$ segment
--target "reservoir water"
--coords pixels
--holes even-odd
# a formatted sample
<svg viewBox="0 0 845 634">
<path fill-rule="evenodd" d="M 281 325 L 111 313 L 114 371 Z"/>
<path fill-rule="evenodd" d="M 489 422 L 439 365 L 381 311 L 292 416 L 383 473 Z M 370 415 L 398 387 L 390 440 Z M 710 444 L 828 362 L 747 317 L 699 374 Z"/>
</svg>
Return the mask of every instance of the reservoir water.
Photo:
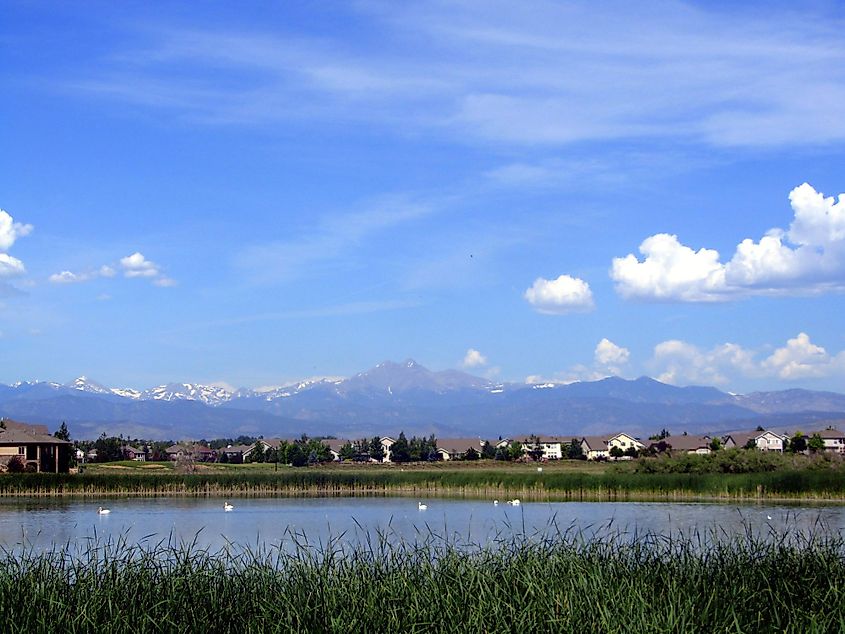
<svg viewBox="0 0 845 634">
<path fill-rule="evenodd" d="M 197 546 L 214 550 L 230 545 L 290 548 L 296 542 L 320 546 L 332 538 L 350 546 L 385 534 L 392 541 L 416 542 L 433 534 L 456 542 L 482 544 L 503 537 L 570 531 L 577 531 L 587 536 L 611 532 L 669 535 L 694 532 L 732 535 L 751 530 L 759 534 L 819 531 L 845 532 L 845 505 L 748 505 L 696 503 L 524 502 L 516 506 L 491 501 L 441 498 L 422 500 L 428 508 L 420 511 L 417 498 L 253 498 L 228 500 L 234 508 L 225 512 L 222 498 L 161 498 L 93 500 L 19 499 L 0 499 L 0 547 L 5 549 L 30 548 L 43 551 L 57 544 L 83 547 L 92 540 L 125 539 L 128 543 L 195 542 Z M 111 511 L 101 516 L 97 510 L 102 505 Z"/>
</svg>

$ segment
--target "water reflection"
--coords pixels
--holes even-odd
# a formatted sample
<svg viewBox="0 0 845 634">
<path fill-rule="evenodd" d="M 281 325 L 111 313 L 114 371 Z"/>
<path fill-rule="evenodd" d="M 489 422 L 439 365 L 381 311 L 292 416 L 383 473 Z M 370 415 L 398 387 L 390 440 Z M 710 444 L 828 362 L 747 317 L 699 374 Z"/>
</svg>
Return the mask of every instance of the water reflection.
<svg viewBox="0 0 845 634">
<path fill-rule="evenodd" d="M 422 500 L 427 508 L 420 511 L 418 499 L 400 498 L 299 498 L 231 499 L 232 510 L 224 510 L 224 500 L 184 498 L 114 499 L 105 504 L 101 501 L 27 499 L 0 501 L 0 546 L 9 550 L 24 545 L 41 551 L 56 545 L 82 546 L 92 539 L 126 539 L 127 543 L 184 542 L 217 551 L 231 544 L 287 548 L 295 542 L 323 545 L 333 539 L 352 545 L 387 535 L 391 541 L 415 542 L 432 535 L 455 542 L 481 544 L 512 536 L 554 532 L 579 532 L 586 536 L 611 532 L 666 535 L 714 531 L 726 536 L 752 530 L 760 534 L 817 531 L 845 532 L 845 506 L 802 506 L 681 503 L 522 503 L 519 507 L 477 500 L 443 499 Z M 108 515 L 97 515 L 97 508 L 102 505 L 112 510 Z"/>
</svg>

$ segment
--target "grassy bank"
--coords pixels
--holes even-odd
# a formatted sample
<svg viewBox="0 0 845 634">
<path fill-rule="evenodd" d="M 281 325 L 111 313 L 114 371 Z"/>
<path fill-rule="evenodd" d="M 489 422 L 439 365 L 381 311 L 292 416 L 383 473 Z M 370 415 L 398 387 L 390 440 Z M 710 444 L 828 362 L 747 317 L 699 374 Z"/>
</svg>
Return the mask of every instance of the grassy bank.
<svg viewBox="0 0 845 634">
<path fill-rule="evenodd" d="M 789 470 L 735 474 L 717 473 L 647 473 L 617 470 L 596 472 L 489 469 L 421 469 L 404 471 L 396 468 L 351 470 L 311 468 L 304 469 L 282 468 L 278 472 L 248 470 L 182 475 L 172 472 L 89 473 L 74 475 L 35 474 L 8 474 L 0 477 L 0 496 L 139 496 L 150 495 L 241 496 L 285 495 L 378 495 L 407 494 L 433 496 L 448 495 L 506 499 L 514 496 L 527 500 L 561 500 L 724 499 L 728 500 L 795 499 L 845 501 L 845 476 L 840 468 Z"/>
<path fill-rule="evenodd" d="M 560 535 L 495 543 L 484 547 L 457 547 L 430 537 L 421 544 L 397 544 L 386 538 L 344 550 L 332 542 L 319 551 L 307 546 L 285 552 L 247 552 L 231 549 L 215 554 L 185 546 L 160 545 L 150 548 L 90 544 L 82 554 L 0 554 L 0 609 L 6 632 L 172 631 L 425 632 L 632 632 L 692 631 L 711 632 L 828 632 L 845 630 L 845 563 L 842 540 L 838 537 L 744 538 L 713 543 L 696 536 L 672 540 L 646 536 L 634 540 L 610 537 L 585 541 L 577 536 Z"/>
</svg>

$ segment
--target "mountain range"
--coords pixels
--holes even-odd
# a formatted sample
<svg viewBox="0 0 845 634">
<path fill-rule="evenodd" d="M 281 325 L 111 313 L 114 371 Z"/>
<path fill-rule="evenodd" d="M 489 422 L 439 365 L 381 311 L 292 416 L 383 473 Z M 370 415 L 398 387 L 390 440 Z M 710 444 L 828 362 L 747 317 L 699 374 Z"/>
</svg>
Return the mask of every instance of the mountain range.
<svg viewBox="0 0 845 634">
<path fill-rule="evenodd" d="M 400 363 L 386 361 L 346 379 L 317 379 L 266 390 L 239 389 L 234 392 L 220 387 L 176 382 L 141 391 L 123 388 L 109 388 L 83 376 L 65 384 L 49 382 L 22 382 L 0 386 L 0 416 L 56 427 L 65 420 L 75 438 L 93 438 L 102 433 L 156 439 L 235 437 L 242 434 L 297 438 L 302 433 L 354 438 L 384 434 L 435 434 L 441 437 L 495 437 L 531 434 L 578 436 L 621 430 L 646 436 L 665 428 L 676 434 L 726 431 L 764 426 L 777 429 L 816 428 L 820 422 L 845 418 L 845 394 L 797 389 L 736 395 L 705 386 L 676 387 L 646 377 L 630 380 L 614 376 L 591 382 L 526 384 L 497 382 L 455 370 L 433 372 L 410 359 Z"/>
</svg>

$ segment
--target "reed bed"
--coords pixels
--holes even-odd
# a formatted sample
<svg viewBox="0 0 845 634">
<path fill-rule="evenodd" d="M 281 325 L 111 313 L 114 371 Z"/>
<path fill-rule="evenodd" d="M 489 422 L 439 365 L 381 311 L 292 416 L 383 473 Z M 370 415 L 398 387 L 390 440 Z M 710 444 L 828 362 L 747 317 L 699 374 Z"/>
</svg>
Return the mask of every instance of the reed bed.
<svg viewBox="0 0 845 634">
<path fill-rule="evenodd" d="M 763 499 L 845 501 L 845 473 L 840 469 L 812 469 L 733 474 L 651 473 L 616 472 L 596 473 L 561 472 L 512 472 L 500 470 L 446 471 L 442 470 L 346 472 L 312 469 L 288 469 L 277 473 L 248 473 L 240 472 L 184 475 L 168 473 L 96 474 L 8 474 L 0 477 L 0 497 L 99 496 L 146 496 L 167 495 L 244 497 L 253 496 L 408 495 L 486 497 L 506 498 L 513 497 L 529 500 L 725 500 L 738 501 Z"/>
<path fill-rule="evenodd" d="M 540 535 L 503 537 L 484 544 L 460 543 L 430 532 L 409 544 L 385 533 L 349 544 L 342 535 L 321 544 L 309 544 L 303 535 L 287 535 L 293 547 L 242 548 L 232 544 L 217 552 L 167 540 L 132 546 L 122 539 L 100 543 L 95 538 L 78 550 L 69 545 L 44 553 L 25 550 L 0 552 L 0 612 L 6 632 L 175 631 L 238 632 L 252 631 L 335 632 L 825 632 L 845 631 L 845 548 L 841 537 L 825 532 L 731 536 L 714 533 L 667 536 L 620 533 L 588 538 L 571 530 L 546 530 Z"/>
</svg>

